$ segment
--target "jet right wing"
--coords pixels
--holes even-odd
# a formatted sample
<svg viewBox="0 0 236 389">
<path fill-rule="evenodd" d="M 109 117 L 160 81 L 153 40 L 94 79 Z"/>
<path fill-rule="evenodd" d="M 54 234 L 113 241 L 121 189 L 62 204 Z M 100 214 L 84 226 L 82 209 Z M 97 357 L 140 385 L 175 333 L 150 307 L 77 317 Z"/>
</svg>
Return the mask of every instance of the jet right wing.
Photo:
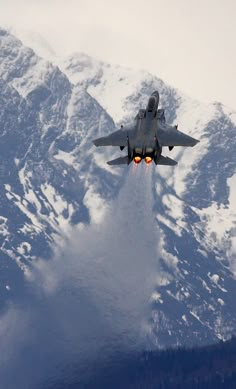
<svg viewBox="0 0 236 389">
<path fill-rule="evenodd" d="M 157 139 L 160 145 L 163 146 L 187 146 L 192 147 L 196 145 L 199 141 L 184 133 L 172 127 L 168 127 L 165 129 L 158 129 L 157 132 Z"/>
<path fill-rule="evenodd" d="M 132 137 L 134 134 L 135 130 L 134 126 L 127 126 L 110 134 L 107 136 L 96 139 L 93 142 L 95 146 L 118 146 L 125 147 L 127 144 L 127 139 L 128 137 Z"/>
</svg>

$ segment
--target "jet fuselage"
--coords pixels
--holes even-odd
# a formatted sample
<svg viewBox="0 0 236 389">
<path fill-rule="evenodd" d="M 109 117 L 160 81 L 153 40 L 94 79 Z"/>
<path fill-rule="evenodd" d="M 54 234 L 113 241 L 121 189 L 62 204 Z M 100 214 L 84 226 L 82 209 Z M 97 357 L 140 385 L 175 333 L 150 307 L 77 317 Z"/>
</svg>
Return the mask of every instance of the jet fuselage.
<svg viewBox="0 0 236 389">
<path fill-rule="evenodd" d="M 159 101 L 159 94 L 156 90 L 149 99 L 146 110 L 140 110 L 139 113 L 136 117 L 136 121 L 135 130 L 133 136 L 129 137 L 130 157 L 137 163 L 141 162 L 142 159 L 145 159 L 146 163 L 150 163 L 154 159 L 155 163 L 160 155 L 161 155 L 162 149 L 159 144 L 156 134 L 157 134 L 158 122 L 159 121 L 157 113 Z M 141 159 L 137 158 L 140 156 Z"/>
<path fill-rule="evenodd" d="M 153 161 L 159 165 L 173 166 L 177 164 L 177 162 L 168 157 L 164 157 L 162 154 L 162 147 L 168 147 L 170 151 L 176 146 L 193 147 L 198 143 L 198 140 L 178 130 L 177 126 L 172 126 L 166 123 L 163 109 L 158 109 L 159 101 L 159 95 L 158 91 L 153 92 L 148 101 L 146 109 L 140 109 L 133 123 L 120 127 L 122 128 L 108 135 L 94 140 L 95 146 L 119 146 L 122 151 L 127 146 L 128 151 L 127 155 L 107 162 L 110 165 L 118 165 L 129 164 L 133 161 L 137 164 L 143 160 L 148 164 Z"/>
</svg>

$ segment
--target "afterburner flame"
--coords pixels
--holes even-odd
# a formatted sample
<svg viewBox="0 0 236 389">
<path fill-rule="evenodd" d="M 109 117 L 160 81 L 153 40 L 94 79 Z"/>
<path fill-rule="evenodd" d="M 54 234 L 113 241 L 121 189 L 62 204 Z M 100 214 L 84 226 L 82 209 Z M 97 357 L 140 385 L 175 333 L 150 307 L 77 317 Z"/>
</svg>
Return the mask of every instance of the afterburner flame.
<svg viewBox="0 0 236 389">
<path fill-rule="evenodd" d="M 134 163 L 139 164 L 141 162 L 142 158 L 139 156 L 135 156 L 134 159 Z"/>
<path fill-rule="evenodd" d="M 148 156 L 145 157 L 145 162 L 146 164 L 150 164 L 152 161 L 152 157 Z"/>
</svg>

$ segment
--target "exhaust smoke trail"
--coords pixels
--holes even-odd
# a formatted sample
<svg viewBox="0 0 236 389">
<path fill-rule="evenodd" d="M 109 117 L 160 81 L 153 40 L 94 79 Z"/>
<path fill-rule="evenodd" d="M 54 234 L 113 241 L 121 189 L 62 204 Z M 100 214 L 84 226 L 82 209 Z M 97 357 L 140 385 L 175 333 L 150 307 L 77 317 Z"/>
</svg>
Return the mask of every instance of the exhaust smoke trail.
<svg viewBox="0 0 236 389">
<path fill-rule="evenodd" d="M 83 382 L 89 377 L 112 360 L 116 361 L 131 353 L 143 350 L 147 345 L 147 322 L 151 315 L 150 297 L 153 291 L 158 265 L 158 234 L 152 211 L 153 202 L 152 193 L 152 170 L 145 171 L 140 167 L 135 175 L 130 171 L 122 189 L 110 208 L 102 224 L 85 227 L 81 232 L 74 231 L 69 240 L 65 240 L 63 248 L 56 252 L 55 257 L 48 262 L 39 260 L 34 273 L 34 284 L 25 307 L 21 309 L 22 317 L 27 310 L 28 326 L 30 330 L 30 337 L 25 333 L 24 353 L 18 352 L 0 372 L 7 384 L 11 383 L 14 389 L 14 382 L 18 382 L 17 388 L 44 382 L 45 385 L 63 377 L 70 381 L 75 373 Z M 9 374 L 13 367 L 16 373 L 14 378 Z M 13 339 L 17 336 L 17 326 Z"/>
</svg>

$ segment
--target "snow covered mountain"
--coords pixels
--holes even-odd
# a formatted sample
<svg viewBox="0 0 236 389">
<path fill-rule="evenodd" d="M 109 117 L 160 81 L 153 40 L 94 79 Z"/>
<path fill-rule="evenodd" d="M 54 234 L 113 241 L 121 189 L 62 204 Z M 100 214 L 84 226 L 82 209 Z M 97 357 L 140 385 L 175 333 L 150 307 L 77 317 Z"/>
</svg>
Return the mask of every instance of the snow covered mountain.
<svg viewBox="0 0 236 389">
<path fill-rule="evenodd" d="M 159 346 L 200 344 L 230 337 L 236 328 L 236 307 L 234 301 L 236 286 L 234 275 L 236 254 L 236 156 L 236 113 L 218 103 L 206 105 L 187 97 L 158 78 L 144 71 L 137 71 L 107 64 L 80 53 L 72 55 L 59 63 L 58 67 L 38 56 L 7 31 L 0 29 L 0 172 L 1 176 L 0 195 L 0 237 L 1 241 L 0 292 L 2 299 L 2 309 L 16 295 L 18 299 L 27 285 L 25 278 L 30 277 L 31 264 L 39 257 L 49 260 L 54 245 L 63 237 L 69 236 L 72 230 L 85 223 L 102 223 L 104 214 L 110 203 L 122 187 L 126 173 L 125 169 L 115 169 L 106 165 L 106 161 L 115 154 L 114 150 L 102 150 L 93 148 L 91 141 L 98 136 L 112 131 L 123 122 L 131 120 L 140 107 L 145 107 L 149 95 L 156 89 L 160 91 L 161 104 L 165 109 L 167 122 L 178 123 L 181 130 L 202 141 L 193 149 L 174 149 L 170 155 L 180 163 L 176 168 L 163 167 L 152 169 L 152 187 L 154 199 L 153 214 L 160 231 L 159 245 L 161 269 L 156 275 L 156 288 L 153 292 L 152 320 L 153 340 Z"/>
</svg>

